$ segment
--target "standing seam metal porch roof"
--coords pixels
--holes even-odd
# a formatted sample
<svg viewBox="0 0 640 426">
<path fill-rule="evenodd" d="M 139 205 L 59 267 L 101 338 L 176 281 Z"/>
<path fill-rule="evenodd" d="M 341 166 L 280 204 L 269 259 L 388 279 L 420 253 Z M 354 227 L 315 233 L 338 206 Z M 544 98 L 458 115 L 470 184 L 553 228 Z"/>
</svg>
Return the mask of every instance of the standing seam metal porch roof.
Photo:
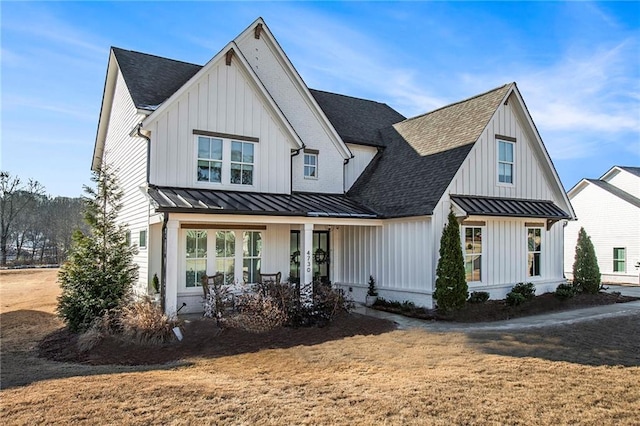
<svg viewBox="0 0 640 426">
<path fill-rule="evenodd" d="M 469 215 L 520 217 L 557 219 L 569 219 L 570 216 L 551 201 L 543 200 L 511 199 L 476 196 L 450 195 L 451 200 Z"/>
<path fill-rule="evenodd" d="M 357 218 L 378 218 L 374 212 L 341 194 L 327 194 L 295 192 L 291 194 L 260 193 L 252 192 L 149 186 L 147 192 L 156 205 L 156 211 L 161 212 L 174 212 L 216 214 L 237 214 L 291 216 Z"/>
</svg>

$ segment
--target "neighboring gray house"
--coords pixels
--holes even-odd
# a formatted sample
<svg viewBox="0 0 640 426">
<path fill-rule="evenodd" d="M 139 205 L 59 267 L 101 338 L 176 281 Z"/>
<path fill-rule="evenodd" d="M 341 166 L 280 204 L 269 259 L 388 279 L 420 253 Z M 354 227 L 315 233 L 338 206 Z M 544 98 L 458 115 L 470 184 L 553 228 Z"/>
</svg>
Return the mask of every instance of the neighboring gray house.
<svg viewBox="0 0 640 426">
<path fill-rule="evenodd" d="M 408 119 L 385 104 L 308 88 L 262 19 L 258 19 L 203 66 L 116 48 L 111 49 L 92 168 L 108 163 L 117 169 L 125 194 L 122 218 L 139 242 L 140 292 L 146 292 L 153 273 L 162 278 L 166 311 L 172 313 L 185 302 L 189 312 L 202 309 L 198 276 L 222 271 L 229 283 L 255 282 L 258 273 L 280 272 L 307 283 L 315 279 L 346 289 L 356 300 L 364 300 L 369 274 L 374 276 L 383 297 L 432 307 L 440 238 L 447 214 L 452 208 L 462 223 L 461 239 L 470 289 L 489 291 L 493 297 L 503 297 L 516 282 L 532 281 L 540 291 L 553 290 L 563 279 L 563 222 L 575 214 L 515 83 L 507 84 L 466 100 Z"/>
<path fill-rule="evenodd" d="M 579 228 L 584 227 L 594 246 L 603 283 L 620 283 L 639 284 L 640 246 L 640 167 L 614 166 L 599 179 L 583 179 L 568 192 L 577 216 L 577 221 L 568 224 L 565 230 L 565 270 L 567 277 L 572 278 L 572 271 L 575 258 L 575 249 Z"/>
</svg>

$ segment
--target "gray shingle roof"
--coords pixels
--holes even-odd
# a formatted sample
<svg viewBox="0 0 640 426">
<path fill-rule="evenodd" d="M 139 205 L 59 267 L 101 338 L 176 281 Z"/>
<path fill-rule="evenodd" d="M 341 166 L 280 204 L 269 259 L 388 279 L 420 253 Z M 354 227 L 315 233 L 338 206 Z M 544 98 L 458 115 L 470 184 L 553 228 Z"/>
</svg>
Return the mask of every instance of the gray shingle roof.
<svg viewBox="0 0 640 426">
<path fill-rule="evenodd" d="M 115 56 L 134 103 L 137 108 L 141 109 L 154 110 L 181 87 L 202 68 L 202 66 L 174 60 L 138 52 L 112 47 Z"/>
<path fill-rule="evenodd" d="M 637 176 L 640 177 L 640 167 L 621 166 L 618 166 L 619 168 L 624 170 Z"/>
<path fill-rule="evenodd" d="M 382 146 L 383 142 L 380 138 L 378 132 L 381 129 L 402 121 L 406 118 L 386 104 L 373 101 L 322 91 L 310 89 L 312 95 L 344 142 L 376 146 Z"/>
<path fill-rule="evenodd" d="M 623 200 L 628 202 L 637 207 L 640 207 L 640 199 L 613 185 L 607 182 L 601 180 L 593 179 L 585 179 L 589 182 L 592 183 L 614 195 Z"/>
<path fill-rule="evenodd" d="M 430 215 L 464 160 L 503 99 L 513 86 L 511 83 L 474 97 L 404 121 L 382 130 L 380 134 L 386 146 L 383 152 L 378 154 L 350 190 L 348 195 L 368 206 L 381 215 L 388 217 Z"/>
</svg>

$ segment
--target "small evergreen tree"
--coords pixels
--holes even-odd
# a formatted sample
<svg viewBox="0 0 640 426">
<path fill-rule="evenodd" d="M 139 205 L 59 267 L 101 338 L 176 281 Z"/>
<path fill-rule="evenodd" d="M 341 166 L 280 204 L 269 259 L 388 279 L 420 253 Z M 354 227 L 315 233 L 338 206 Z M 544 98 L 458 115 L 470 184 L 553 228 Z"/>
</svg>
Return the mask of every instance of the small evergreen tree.
<svg viewBox="0 0 640 426">
<path fill-rule="evenodd" d="M 58 276 L 62 291 L 58 299 L 58 313 L 72 331 L 79 332 L 87 330 L 95 319 L 101 317 L 121 304 L 128 294 L 138 275 L 137 266 L 132 263 L 136 248 L 128 244 L 124 227 L 115 223 L 121 206 L 120 202 L 122 194 L 113 175 L 105 168 L 94 173 L 91 180 L 97 185 L 95 189 L 85 186 L 84 209 L 84 217 L 91 230 L 87 234 L 77 231 L 74 235 L 72 248 L 67 262 L 62 266 Z"/>
<path fill-rule="evenodd" d="M 448 216 L 448 223 L 445 225 L 441 239 L 440 248 L 440 258 L 438 262 L 436 274 L 437 274 L 434 297 L 437 301 L 437 307 L 445 312 L 451 310 L 463 308 L 468 297 L 468 287 L 466 280 L 462 250 L 460 238 L 459 224 L 452 210 Z"/>
<path fill-rule="evenodd" d="M 594 247 L 586 231 L 581 227 L 578 237 L 575 254 L 575 260 L 573 266 L 573 283 L 579 290 L 587 293 L 596 294 L 600 290 L 601 280 L 601 276 Z"/>
</svg>

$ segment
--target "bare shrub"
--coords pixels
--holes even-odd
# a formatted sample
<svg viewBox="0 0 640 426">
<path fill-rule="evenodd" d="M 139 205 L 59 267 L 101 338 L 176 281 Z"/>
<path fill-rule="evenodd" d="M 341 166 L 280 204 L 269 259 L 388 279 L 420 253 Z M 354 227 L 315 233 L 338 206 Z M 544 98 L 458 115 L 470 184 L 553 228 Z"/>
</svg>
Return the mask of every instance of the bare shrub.
<svg viewBox="0 0 640 426">
<path fill-rule="evenodd" d="M 273 297 L 259 293 L 253 294 L 245 294 L 238 297 L 236 304 L 239 314 L 228 318 L 226 322 L 229 326 L 240 328 L 253 333 L 260 333 L 272 330 L 283 325 L 287 322 L 287 313 L 283 310 L 281 305 Z"/>
<path fill-rule="evenodd" d="M 79 352 L 87 352 L 94 348 L 105 336 L 105 332 L 97 327 L 90 327 L 87 331 L 83 333 L 78 337 L 77 345 Z"/>
<path fill-rule="evenodd" d="M 171 318 L 165 315 L 159 306 L 153 303 L 149 297 L 145 297 L 139 300 L 129 303 L 122 308 L 120 318 L 120 322 L 122 329 L 122 337 L 138 343 L 147 344 L 159 344 L 167 342 L 174 339 L 173 328 L 179 325 L 179 321 L 175 318 Z"/>
</svg>

